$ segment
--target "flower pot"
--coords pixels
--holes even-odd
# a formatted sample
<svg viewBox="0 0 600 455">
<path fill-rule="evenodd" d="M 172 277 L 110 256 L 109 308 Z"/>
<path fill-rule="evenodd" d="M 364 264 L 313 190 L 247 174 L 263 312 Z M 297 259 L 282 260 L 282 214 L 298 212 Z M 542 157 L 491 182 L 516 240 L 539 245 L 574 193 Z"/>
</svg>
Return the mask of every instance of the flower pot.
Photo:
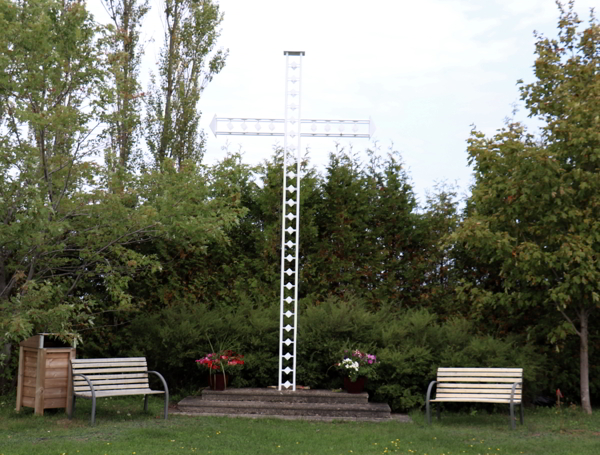
<svg viewBox="0 0 600 455">
<path fill-rule="evenodd" d="M 344 377 L 344 387 L 347 392 L 352 394 L 359 393 L 363 392 L 367 377 L 362 377 L 358 377 L 356 381 L 352 381 L 349 377 Z"/>
<path fill-rule="evenodd" d="M 227 386 L 230 382 L 229 374 L 227 373 L 224 374 L 221 372 L 213 374 L 209 374 L 209 381 L 210 389 L 213 390 L 221 391 L 225 390 Z"/>
</svg>

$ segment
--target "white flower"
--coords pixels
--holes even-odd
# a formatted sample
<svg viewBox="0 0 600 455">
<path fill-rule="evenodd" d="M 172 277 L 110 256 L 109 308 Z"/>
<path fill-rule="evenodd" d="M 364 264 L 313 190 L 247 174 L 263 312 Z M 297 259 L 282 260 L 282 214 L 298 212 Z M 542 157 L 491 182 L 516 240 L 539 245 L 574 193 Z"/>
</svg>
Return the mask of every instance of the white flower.
<svg viewBox="0 0 600 455">
<path fill-rule="evenodd" d="M 356 371 L 360 370 L 359 369 L 359 363 L 355 361 L 352 361 L 352 359 L 344 359 L 342 363 L 343 366 L 347 369 L 353 369 Z"/>
</svg>

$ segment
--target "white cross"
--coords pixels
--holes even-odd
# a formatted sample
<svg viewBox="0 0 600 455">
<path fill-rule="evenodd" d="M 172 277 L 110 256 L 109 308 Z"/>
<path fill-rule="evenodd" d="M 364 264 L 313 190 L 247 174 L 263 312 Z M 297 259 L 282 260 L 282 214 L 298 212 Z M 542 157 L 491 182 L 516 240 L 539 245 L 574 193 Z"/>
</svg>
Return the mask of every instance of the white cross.
<svg viewBox="0 0 600 455">
<path fill-rule="evenodd" d="M 215 135 L 255 136 L 284 136 L 283 194 L 280 297 L 280 331 L 278 389 L 289 388 L 296 390 L 296 343 L 298 305 L 299 241 L 301 137 L 327 137 L 370 138 L 376 128 L 371 120 L 341 120 L 301 119 L 301 89 L 302 59 L 304 52 L 285 51 L 286 62 L 285 119 L 240 117 L 214 117 L 209 127 Z M 288 153 L 292 155 L 296 154 L 295 169 L 288 172 Z M 292 375 L 292 381 L 283 382 L 283 375 Z M 288 186 L 287 178 L 296 183 Z"/>
</svg>

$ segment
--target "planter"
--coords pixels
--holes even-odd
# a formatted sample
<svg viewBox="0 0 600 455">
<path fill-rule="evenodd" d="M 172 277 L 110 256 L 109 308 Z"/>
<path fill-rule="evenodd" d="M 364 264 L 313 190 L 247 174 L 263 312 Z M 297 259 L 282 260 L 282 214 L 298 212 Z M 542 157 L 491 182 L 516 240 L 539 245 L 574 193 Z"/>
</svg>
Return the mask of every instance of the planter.
<svg viewBox="0 0 600 455">
<path fill-rule="evenodd" d="M 364 377 L 358 377 L 356 381 L 352 381 L 347 377 L 344 378 L 344 387 L 347 392 L 354 394 L 363 392 L 364 388 L 367 378 L 363 376 Z"/>
<path fill-rule="evenodd" d="M 223 374 L 224 373 L 220 372 L 221 373 L 209 374 L 209 384 L 211 390 L 221 391 L 225 390 L 230 383 L 230 375 L 227 373 Z"/>
</svg>

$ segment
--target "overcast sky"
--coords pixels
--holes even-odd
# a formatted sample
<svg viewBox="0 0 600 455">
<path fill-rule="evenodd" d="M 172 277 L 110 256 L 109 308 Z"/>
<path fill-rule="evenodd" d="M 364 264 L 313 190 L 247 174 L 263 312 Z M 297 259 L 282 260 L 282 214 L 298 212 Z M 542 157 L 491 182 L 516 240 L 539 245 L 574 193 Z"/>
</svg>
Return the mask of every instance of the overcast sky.
<svg viewBox="0 0 600 455">
<path fill-rule="evenodd" d="M 533 30 L 550 37 L 556 37 L 558 13 L 554 0 L 303 0 L 219 0 L 224 17 L 220 46 L 229 50 L 226 66 L 205 89 L 199 108 L 202 112 L 201 126 L 209 133 L 205 162 L 212 163 L 224 156 L 223 148 L 229 141 L 231 150 L 243 149 L 245 162 L 255 164 L 271 157 L 277 138 L 213 136 L 208 127 L 213 115 L 244 117 L 284 117 L 285 59 L 282 51 L 304 51 L 302 82 L 302 118 L 358 119 L 372 117 L 377 127 L 374 138 L 384 152 L 391 145 L 401 153 L 419 199 L 423 203 L 427 190 L 432 190 L 436 182 L 457 183 L 461 195 L 465 195 L 472 180 L 467 162 L 466 143 L 472 124 L 487 134 L 493 134 L 511 113 L 514 103 L 521 105 L 516 80 L 533 81 L 534 43 Z M 149 66 L 155 62 L 164 35 L 159 15 L 162 0 L 151 0 L 153 7 L 144 24 L 144 40 L 155 39 L 154 45 L 148 44 L 144 65 Z M 310 147 L 310 161 L 323 172 L 335 142 L 328 138 L 303 139 L 303 148 Z M 597 0 L 576 0 L 576 10 L 585 23 L 589 18 L 589 9 Z M 356 152 L 373 145 L 366 139 L 340 140 L 342 146 L 352 146 Z M 97 10 L 99 0 L 89 0 L 90 9 Z M 516 117 L 526 121 L 526 113 L 522 110 Z"/>
</svg>

